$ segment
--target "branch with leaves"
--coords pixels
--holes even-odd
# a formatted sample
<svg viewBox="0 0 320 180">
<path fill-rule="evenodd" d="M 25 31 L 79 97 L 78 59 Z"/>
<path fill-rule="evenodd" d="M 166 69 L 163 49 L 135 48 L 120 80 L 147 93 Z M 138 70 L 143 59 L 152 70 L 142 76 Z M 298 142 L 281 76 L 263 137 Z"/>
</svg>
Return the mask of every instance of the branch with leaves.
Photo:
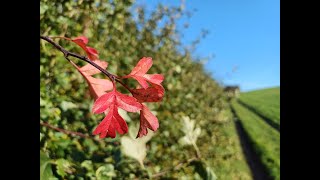
<svg viewBox="0 0 320 180">
<path fill-rule="evenodd" d="M 158 102 L 162 101 L 165 91 L 161 83 L 163 82 L 164 78 L 162 74 L 146 74 L 152 65 L 152 58 L 148 57 L 144 57 L 139 61 L 130 74 L 123 76 L 118 76 L 113 74 L 106 70 L 108 63 L 99 59 L 98 51 L 91 47 L 87 46 L 88 40 L 85 36 L 80 36 L 75 38 L 59 37 L 54 37 L 40 36 L 41 39 L 46 41 L 53 45 L 58 50 L 63 53 L 64 57 L 76 68 L 85 79 L 89 86 L 90 93 L 95 101 L 92 110 L 95 114 L 104 113 L 106 116 L 93 132 L 94 136 L 100 134 L 100 138 L 108 137 L 115 138 L 117 132 L 120 134 L 124 134 L 128 132 L 128 128 L 127 124 L 118 112 L 118 107 L 129 112 L 140 112 L 140 126 L 137 138 L 147 135 L 148 129 L 155 131 L 159 128 L 159 123 L 157 117 L 151 113 L 147 106 L 142 103 L 149 102 Z M 86 52 L 87 56 L 82 56 L 76 53 L 70 52 L 52 40 L 54 38 L 61 38 L 72 42 L 78 45 Z M 141 87 L 134 89 L 128 87 L 121 79 L 134 78 Z M 125 87 L 132 95 L 123 94 L 116 89 L 116 83 L 118 83 Z M 87 62 L 88 64 L 82 67 L 77 66 L 69 57 L 74 57 L 80 60 Z M 109 78 L 107 79 L 101 79 L 93 77 L 92 76 L 101 72 Z"/>
</svg>

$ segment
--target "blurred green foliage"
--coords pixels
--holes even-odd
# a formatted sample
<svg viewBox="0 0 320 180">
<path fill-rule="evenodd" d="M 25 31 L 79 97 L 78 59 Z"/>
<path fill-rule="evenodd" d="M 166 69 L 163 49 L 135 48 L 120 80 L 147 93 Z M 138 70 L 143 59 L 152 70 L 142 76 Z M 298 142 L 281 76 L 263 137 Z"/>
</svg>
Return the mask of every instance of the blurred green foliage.
<svg viewBox="0 0 320 180">
<path fill-rule="evenodd" d="M 145 56 L 153 58 L 154 64 L 149 72 L 164 74 L 165 78 L 164 85 L 166 92 L 163 102 L 150 104 L 151 110 L 156 112 L 160 126 L 149 141 L 144 143 L 147 154 L 143 161 L 144 168 L 138 161 L 124 153 L 121 147 L 121 138 L 129 138 L 131 135 L 119 136 L 114 139 L 107 139 L 99 140 L 68 135 L 42 126 L 40 128 L 40 137 L 41 173 L 42 179 L 56 178 L 63 179 L 112 179 L 131 178 L 148 179 L 158 173 L 196 156 L 196 152 L 193 146 L 184 146 L 178 143 L 181 138 L 185 136 L 182 127 L 181 121 L 183 117 L 188 117 L 196 122 L 196 126 L 202 129 L 196 143 L 202 155 L 201 161 L 185 164 L 177 170 L 162 174 L 161 178 L 168 178 L 215 179 L 216 175 L 222 179 L 251 179 L 250 172 L 245 162 L 222 89 L 203 69 L 203 65 L 197 60 L 193 59 L 191 51 L 181 45 L 179 38 L 179 32 L 176 28 L 177 18 L 186 15 L 182 6 L 176 7 L 168 7 L 161 5 L 147 17 L 144 7 L 138 7 L 132 9 L 134 2 L 129 0 L 112 0 L 108 1 L 94 0 L 40 0 L 40 35 L 75 37 L 83 35 L 89 38 L 89 46 L 96 48 L 99 52 L 101 60 L 109 62 L 108 70 L 113 74 L 122 75 L 128 74 L 139 60 Z M 102 119 L 103 115 L 92 115 L 91 110 L 93 102 L 89 95 L 87 84 L 81 75 L 66 61 L 61 53 L 45 41 L 40 40 L 40 120 L 57 127 L 90 135 Z M 73 52 L 84 54 L 75 44 L 61 40 L 55 40 L 63 47 Z M 128 113 L 126 120 L 130 127 L 136 127 L 139 121 L 139 116 L 135 113 Z M 133 80 L 127 80 L 129 86 L 134 87 L 137 83 Z M 77 59 L 71 59 L 80 66 L 85 64 Z M 119 86 L 120 91 L 127 92 Z"/>
</svg>

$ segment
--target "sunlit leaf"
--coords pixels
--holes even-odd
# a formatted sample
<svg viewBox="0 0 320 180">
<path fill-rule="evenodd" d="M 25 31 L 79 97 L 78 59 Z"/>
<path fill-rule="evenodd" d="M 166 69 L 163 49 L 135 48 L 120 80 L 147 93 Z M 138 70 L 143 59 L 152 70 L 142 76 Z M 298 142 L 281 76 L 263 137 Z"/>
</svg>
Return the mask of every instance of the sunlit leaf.
<svg viewBox="0 0 320 180">
<path fill-rule="evenodd" d="M 182 145 L 192 145 L 196 143 L 197 139 L 200 135 L 201 133 L 201 129 L 199 127 L 195 128 L 195 120 L 191 120 L 188 116 L 184 116 L 183 118 L 182 125 L 182 130 L 185 134 L 185 136 L 181 138 L 180 137 L 179 143 Z"/>
<path fill-rule="evenodd" d="M 51 163 L 51 159 L 42 151 L 40 151 L 40 180 L 47 180 L 51 178 L 56 178 L 53 175 Z"/>
</svg>

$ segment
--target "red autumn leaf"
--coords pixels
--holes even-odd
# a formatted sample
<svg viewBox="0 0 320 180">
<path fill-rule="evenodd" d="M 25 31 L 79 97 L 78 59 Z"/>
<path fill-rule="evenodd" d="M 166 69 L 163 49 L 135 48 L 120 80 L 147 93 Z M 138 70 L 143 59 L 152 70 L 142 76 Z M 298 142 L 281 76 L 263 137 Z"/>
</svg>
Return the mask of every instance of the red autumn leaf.
<svg viewBox="0 0 320 180">
<path fill-rule="evenodd" d="M 84 46 L 85 47 L 88 42 L 88 39 L 84 36 L 79 36 L 72 39 L 72 41 L 76 43 L 80 46 Z"/>
<path fill-rule="evenodd" d="M 111 81 L 110 81 L 106 79 L 102 79 L 94 78 L 90 76 L 87 76 L 85 77 L 89 85 L 89 89 L 90 93 L 95 100 L 101 96 L 102 95 L 106 93 L 106 91 L 107 91 L 111 90 L 113 86 Z"/>
<path fill-rule="evenodd" d="M 98 51 L 95 49 L 91 47 L 87 47 L 89 46 L 85 47 L 87 48 L 86 54 L 87 53 L 89 59 L 92 60 L 97 60 L 99 58 Z"/>
<path fill-rule="evenodd" d="M 123 118 L 119 115 L 117 108 L 113 105 L 114 106 L 111 106 L 107 114 L 105 112 L 106 116 L 94 131 L 93 134 L 96 135 L 100 134 L 100 138 L 108 137 L 115 138 L 116 136 L 116 131 L 120 134 L 124 134 L 128 132 L 128 127 L 126 123 Z"/>
<path fill-rule="evenodd" d="M 87 42 L 88 44 L 88 39 L 84 36 L 78 36 L 80 37 L 73 38 L 72 41 L 77 44 L 85 51 L 88 56 L 89 59 L 92 60 L 97 60 L 99 58 L 98 53 L 99 52 L 95 49 L 91 47 L 86 46 Z"/>
<path fill-rule="evenodd" d="M 151 68 L 152 64 L 152 58 L 148 57 L 143 57 L 134 68 L 129 75 L 124 76 L 121 78 L 131 78 L 129 77 L 136 79 L 143 88 L 146 89 L 150 86 L 149 85 L 147 82 L 147 81 L 154 84 L 161 85 L 160 83 L 164 80 L 164 79 L 163 75 L 159 74 L 146 74 L 147 71 Z"/>
<path fill-rule="evenodd" d="M 164 79 L 163 75 L 161 74 L 145 74 L 144 77 L 148 81 L 152 83 L 160 85 L 160 84 Z"/>
<path fill-rule="evenodd" d="M 134 97 L 140 102 L 157 102 L 162 101 L 164 94 L 165 91 L 163 87 L 159 85 L 150 83 L 152 84 L 152 87 L 148 87 L 147 89 L 142 88 L 136 89 L 132 89 L 131 92 Z"/>
<path fill-rule="evenodd" d="M 80 68 L 72 62 L 71 62 L 77 69 L 86 80 L 89 86 L 90 94 L 94 97 L 92 98 L 96 99 L 107 92 L 106 91 L 112 90 L 113 86 L 112 82 L 106 79 L 100 79 L 92 77 L 92 75 L 99 73 L 100 73 L 100 71 L 90 64 L 88 64 Z M 104 69 L 108 66 L 108 63 L 103 61 L 97 60 L 96 59 L 95 63 Z"/>
<path fill-rule="evenodd" d="M 139 131 L 137 135 L 137 139 L 138 137 L 142 137 L 146 135 L 147 135 L 148 131 L 147 128 L 148 128 L 153 131 L 156 131 L 158 129 L 159 125 L 159 123 L 157 117 L 151 113 L 147 106 L 142 104 L 142 110 L 140 112 L 140 126 Z"/>
<path fill-rule="evenodd" d="M 127 111 L 132 112 L 136 112 L 142 109 L 142 105 L 133 97 L 126 95 L 120 93 L 120 92 L 116 91 L 115 86 L 114 87 L 113 91 L 107 93 L 98 98 L 95 102 L 93 106 L 92 111 L 97 114 L 104 112 L 106 116 L 103 120 L 94 131 L 93 134 L 95 135 L 100 134 L 100 138 L 109 137 L 114 138 L 116 135 L 116 130 L 119 134 L 123 134 L 128 132 L 128 128 L 126 123 L 123 119 L 118 113 L 118 107 Z M 108 113 L 106 113 L 107 111 L 109 109 Z"/>
<path fill-rule="evenodd" d="M 87 38 L 83 36 L 78 36 L 80 37 L 77 37 L 70 40 L 72 41 L 78 45 L 84 50 L 87 52 L 87 49 L 86 44 L 88 43 L 88 39 Z"/>
<path fill-rule="evenodd" d="M 128 95 L 122 94 L 119 92 L 114 88 L 113 91 L 107 93 L 98 98 L 95 102 L 93 106 L 92 111 L 97 114 L 101 113 L 107 110 L 111 105 L 115 105 L 120 108 L 130 112 L 136 112 L 140 110 L 141 110 L 142 106 L 135 98 Z"/>
</svg>

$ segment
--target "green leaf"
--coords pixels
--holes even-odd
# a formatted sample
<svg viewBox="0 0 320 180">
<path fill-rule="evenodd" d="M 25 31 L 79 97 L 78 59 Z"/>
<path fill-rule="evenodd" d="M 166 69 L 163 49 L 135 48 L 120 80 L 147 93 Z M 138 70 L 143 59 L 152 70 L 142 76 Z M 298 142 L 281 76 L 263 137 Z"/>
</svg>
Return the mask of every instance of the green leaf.
<svg viewBox="0 0 320 180">
<path fill-rule="evenodd" d="M 44 134 L 40 132 L 40 142 L 45 135 Z"/>
<path fill-rule="evenodd" d="M 66 101 L 62 101 L 60 105 L 61 109 L 64 111 L 66 111 L 70 109 L 76 108 L 79 107 L 75 104 L 71 102 Z"/>
<path fill-rule="evenodd" d="M 63 177 L 66 176 L 66 172 L 70 174 L 75 170 L 71 167 L 73 165 L 70 162 L 64 159 L 59 159 L 55 161 L 55 163 L 57 166 L 57 172 L 59 175 Z"/>
<path fill-rule="evenodd" d="M 114 166 L 111 164 L 107 164 L 102 166 L 101 166 L 97 169 L 96 174 L 97 180 L 103 180 L 112 179 L 112 177 L 116 177 L 116 175 L 114 171 Z"/>
<path fill-rule="evenodd" d="M 52 171 L 51 163 L 51 159 L 42 151 L 40 151 L 40 180 L 47 180 L 51 178 L 54 178 Z"/>
<path fill-rule="evenodd" d="M 87 147 L 88 147 L 89 152 L 92 153 L 100 148 L 94 143 L 92 139 L 85 139 L 83 143 L 84 146 Z"/>
<path fill-rule="evenodd" d="M 188 116 L 184 116 L 183 118 L 182 125 L 183 125 L 182 130 L 185 134 L 185 136 L 180 139 L 179 142 L 182 145 L 191 145 L 196 143 L 197 139 L 200 135 L 201 133 L 201 129 L 199 127 L 195 128 L 195 121 L 190 119 Z"/>
<path fill-rule="evenodd" d="M 83 167 L 89 171 L 92 171 L 93 169 L 92 161 L 90 160 L 86 160 L 81 163 L 81 167 Z"/>
<path fill-rule="evenodd" d="M 122 150 L 124 154 L 135 159 L 139 162 L 142 167 L 144 167 L 143 162 L 143 161 L 146 156 L 146 144 L 143 142 L 139 141 L 139 139 L 133 139 L 130 137 L 125 136 L 121 138 L 121 140 Z"/>
<path fill-rule="evenodd" d="M 42 3 L 40 5 L 40 13 L 41 15 L 45 13 L 49 8 L 48 6 Z"/>
<path fill-rule="evenodd" d="M 207 167 L 206 169 L 207 173 L 207 180 L 216 180 L 217 178 L 211 167 Z"/>
<path fill-rule="evenodd" d="M 129 136 L 123 136 L 121 139 L 122 152 L 126 155 L 133 158 L 139 162 L 142 168 L 144 168 L 143 160 L 145 159 L 146 155 L 146 143 L 150 140 L 154 133 L 151 131 L 149 131 L 147 135 L 141 138 L 135 138 L 133 134 L 133 132 L 137 132 L 137 130 L 136 126 L 130 126 L 129 131 Z"/>
<path fill-rule="evenodd" d="M 86 176 L 90 178 L 91 179 L 95 179 L 95 176 L 94 171 L 95 173 L 92 162 L 91 160 L 85 160 L 81 163 L 81 167 L 85 168 L 87 172 L 86 171 Z"/>
<path fill-rule="evenodd" d="M 132 121 L 130 117 L 126 111 L 120 108 L 119 107 L 118 112 L 123 119 L 127 122 L 131 122 Z"/>
</svg>

